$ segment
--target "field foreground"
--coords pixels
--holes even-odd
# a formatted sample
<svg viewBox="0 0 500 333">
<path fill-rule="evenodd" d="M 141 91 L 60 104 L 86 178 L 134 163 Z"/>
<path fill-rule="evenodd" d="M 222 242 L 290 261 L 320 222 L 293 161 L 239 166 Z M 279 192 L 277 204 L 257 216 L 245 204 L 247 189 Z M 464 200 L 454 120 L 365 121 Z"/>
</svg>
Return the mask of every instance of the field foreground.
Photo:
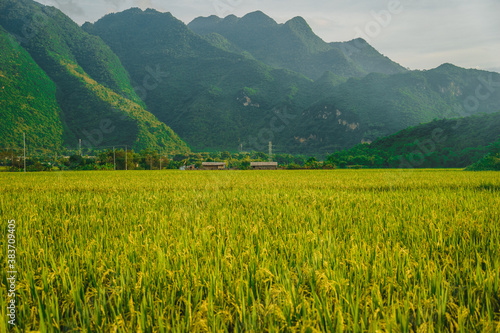
<svg viewBox="0 0 500 333">
<path fill-rule="evenodd" d="M 0 173 L 1 260 L 0 283 L 0 332 L 12 328 L 7 322 L 7 220 L 16 219 L 16 263 L 17 275 L 16 330 L 109 332 L 204 331 L 389 331 L 394 332 L 475 331 L 500 332 L 500 176 L 495 172 L 473 173 L 451 170 L 404 171 L 344 170 L 340 171 L 184 172 L 177 171 L 137 172 L 89 172 L 18 174 Z"/>
</svg>

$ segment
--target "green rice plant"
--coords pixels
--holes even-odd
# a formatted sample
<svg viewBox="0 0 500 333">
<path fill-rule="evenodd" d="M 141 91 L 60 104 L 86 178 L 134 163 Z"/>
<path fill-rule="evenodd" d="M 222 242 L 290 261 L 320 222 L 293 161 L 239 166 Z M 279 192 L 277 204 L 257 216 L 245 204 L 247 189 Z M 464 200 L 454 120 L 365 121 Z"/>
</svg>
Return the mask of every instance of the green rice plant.
<svg viewBox="0 0 500 333">
<path fill-rule="evenodd" d="M 2 222 L 0 288 L 0 331 L 83 332 L 232 332 L 236 331 L 359 332 L 494 332 L 500 329 L 500 179 L 495 172 L 468 173 L 457 170 L 351 170 L 305 171 L 236 171 L 214 172 L 149 171 L 0 174 L 0 216 Z M 7 314 L 7 220 L 16 219 L 17 269 L 16 327 L 9 326 Z"/>
</svg>

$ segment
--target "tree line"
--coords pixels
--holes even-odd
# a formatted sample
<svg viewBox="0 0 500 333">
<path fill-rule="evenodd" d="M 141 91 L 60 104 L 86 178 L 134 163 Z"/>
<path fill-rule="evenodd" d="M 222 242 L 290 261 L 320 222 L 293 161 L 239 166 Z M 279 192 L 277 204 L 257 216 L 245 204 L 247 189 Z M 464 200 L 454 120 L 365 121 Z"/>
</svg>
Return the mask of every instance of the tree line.
<svg viewBox="0 0 500 333">
<path fill-rule="evenodd" d="M 0 151 L 0 171 L 23 171 L 25 161 L 27 171 L 102 170 L 153 170 L 178 169 L 184 166 L 193 166 L 197 169 L 201 168 L 203 162 L 225 162 L 229 169 L 245 170 L 250 169 L 251 162 L 260 162 L 270 160 L 268 154 L 261 152 L 201 152 L 179 153 L 171 155 L 163 154 L 153 149 L 146 149 L 139 151 L 119 149 L 115 150 L 109 149 L 96 151 L 88 151 L 84 154 L 80 153 L 63 154 L 47 153 L 32 154 L 24 160 L 22 150 L 6 150 Z M 425 154 L 413 148 L 397 151 L 393 151 L 386 149 L 378 149 L 373 145 L 363 144 L 328 155 L 322 161 L 313 156 L 285 154 L 273 154 L 271 159 L 278 163 L 279 167 L 285 169 L 347 169 L 372 168 L 376 169 L 385 168 L 463 168 L 468 167 L 469 170 L 500 170 L 500 140 L 485 147 L 468 148 L 463 150 L 457 151 L 447 148 Z"/>
<path fill-rule="evenodd" d="M 269 155 L 261 152 L 247 152 L 231 153 L 227 151 L 221 152 L 182 153 L 171 155 L 163 154 L 155 150 L 145 149 L 137 153 L 133 150 L 115 149 L 117 150 L 108 149 L 99 151 L 91 151 L 84 153 L 58 154 L 52 153 L 32 154 L 26 158 L 26 170 L 31 172 L 40 171 L 90 170 L 155 170 L 178 169 L 184 166 L 193 166 L 200 169 L 203 162 L 226 162 L 228 168 L 243 170 L 250 169 L 251 162 L 269 161 Z M 24 171 L 24 161 L 22 150 L 2 150 L 0 154 L 0 166 L 3 171 Z M 281 154 L 274 154 L 271 159 L 284 168 L 310 168 L 313 160 L 316 164 L 316 159 L 301 155 Z"/>
</svg>

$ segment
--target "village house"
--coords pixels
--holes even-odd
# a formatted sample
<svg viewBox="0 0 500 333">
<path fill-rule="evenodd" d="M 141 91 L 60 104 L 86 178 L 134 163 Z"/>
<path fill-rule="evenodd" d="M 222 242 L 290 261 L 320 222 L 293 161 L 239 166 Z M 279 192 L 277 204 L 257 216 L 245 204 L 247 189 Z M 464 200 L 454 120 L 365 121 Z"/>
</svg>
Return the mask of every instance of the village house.
<svg viewBox="0 0 500 333">
<path fill-rule="evenodd" d="M 226 163 L 224 162 L 203 162 L 202 165 L 203 170 L 224 170 L 226 167 Z"/>
<path fill-rule="evenodd" d="M 278 166 L 278 163 L 276 162 L 251 162 L 251 168 L 254 170 L 277 170 Z"/>
</svg>

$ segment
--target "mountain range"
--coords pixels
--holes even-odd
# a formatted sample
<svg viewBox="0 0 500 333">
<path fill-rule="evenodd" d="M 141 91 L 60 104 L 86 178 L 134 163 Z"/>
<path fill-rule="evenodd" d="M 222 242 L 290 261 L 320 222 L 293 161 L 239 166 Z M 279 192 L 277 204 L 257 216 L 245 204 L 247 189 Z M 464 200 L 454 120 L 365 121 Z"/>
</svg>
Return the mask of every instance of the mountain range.
<svg viewBox="0 0 500 333">
<path fill-rule="evenodd" d="M 323 155 L 393 134 L 406 128 L 438 119 L 488 114 L 500 111 L 500 74 L 461 68 L 448 64 L 426 71 L 411 71 L 387 58 L 361 39 L 345 42 L 327 43 L 315 34 L 304 19 L 296 17 L 281 25 L 260 11 L 239 18 L 235 16 L 197 18 L 187 25 L 167 13 L 135 8 L 106 16 L 94 23 L 86 23 L 80 27 L 58 10 L 29 0 L 0 0 L 0 93 L 0 147 L 19 145 L 25 131 L 33 146 L 48 149 L 75 146 L 79 138 L 92 147 L 128 145 L 137 149 L 150 148 L 167 152 L 265 150 L 271 140 L 276 152 Z"/>
<path fill-rule="evenodd" d="M 145 105 L 132 88 L 128 75 L 118 58 L 100 38 L 85 33 L 80 27 L 61 12 L 51 7 L 44 6 L 32 1 L 1 1 L 0 2 L 0 36 L 2 52 L 0 58 L 0 84 L 2 91 L 0 102 L 0 147 L 22 146 L 23 131 L 27 135 L 31 148 L 60 149 L 66 145 L 76 147 L 81 138 L 84 147 L 129 146 L 138 149 L 149 148 L 176 151 L 189 151 L 187 145 L 167 126 L 145 109 Z"/>
<path fill-rule="evenodd" d="M 224 38 L 233 45 L 232 50 L 240 50 L 252 55 L 258 60 L 274 68 L 285 68 L 302 74 L 313 80 L 320 78 L 327 70 L 343 77 L 361 77 L 373 72 L 389 74 L 401 73 L 406 71 L 403 67 L 380 54 L 362 39 L 358 39 L 343 43 L 327 43 L 315 34 L 305 20 L 300 17 L 296 17 L 283 24 L 279 24 L 262 12 L 258 11 L 249 14 L 241 18 L 231 15 L 223 19 L 215 16 L 197 18 L 187 25 L 191 30 L 203 36 L 207 36 L 211 40 Z"/>
</svg>

